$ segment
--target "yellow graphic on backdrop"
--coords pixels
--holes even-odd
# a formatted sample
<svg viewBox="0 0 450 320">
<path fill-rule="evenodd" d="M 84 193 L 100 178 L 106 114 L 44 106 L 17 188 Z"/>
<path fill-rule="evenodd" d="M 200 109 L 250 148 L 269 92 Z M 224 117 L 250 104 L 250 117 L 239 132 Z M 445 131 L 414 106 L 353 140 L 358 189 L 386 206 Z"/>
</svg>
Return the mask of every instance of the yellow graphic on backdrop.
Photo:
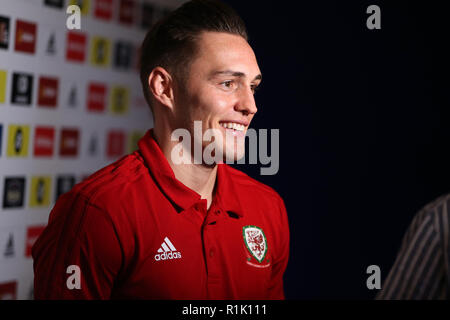
<svg viewBox="0 0 450 320">
<path fill-rule="evenodd" d="M 5 103 L 6 91 L 6 87 L 7 75 L 6 71 L 2 70 L 0 70 L 0 103 Z"/>
<path fill-rule="evenodd" d="M 110 40 L 104 37 L 94 36 L 91 41 L 91 50 L 90 61 L 92 65 L 98 66 L 105 67 L 109 65 L 110 58 L 111 44 Z"/>
<path fill-rule="evenodd" d="M 69 5 L 75 5 L 79 6 L 81 11 L 82 15 L 86 15 L 89 13 L 90 5 L 90 1 L 88 0 L 70 0 L 69 3 Z"/>
<path fill-rule="evenodd" d="M 8 130 L 7 156 L 12 157 L 24 157 L 28 156 L 29 137 L 30 129 L 28 125 L 9 125 Z"/>
<path fill-rule="evenodd" d="M 110 111 L 114 114 L 124 114 L 128 112 L 129 102 L 129 91 L 128 89 L 124 87 L 116 86 L 117 87 L 112 87 L 110 97 Z"/>
<path fill-rule="evenodd" d="M 31 180 L 31 185 L 29 203 L 29 207 L 46 207 L 50 205 L 50 196 L 51 176 L 34 176 Z"/>
</svg>

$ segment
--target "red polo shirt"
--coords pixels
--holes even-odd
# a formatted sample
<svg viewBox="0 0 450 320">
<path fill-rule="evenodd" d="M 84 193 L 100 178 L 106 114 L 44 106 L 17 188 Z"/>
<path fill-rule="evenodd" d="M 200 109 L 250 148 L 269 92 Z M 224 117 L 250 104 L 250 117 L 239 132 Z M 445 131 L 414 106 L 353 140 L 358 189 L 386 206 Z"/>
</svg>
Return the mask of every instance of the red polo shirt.
<svg viewBox="0 0 450 320">
<path fill-rule="evenodd" d="M 283 274 L 287 264 L 289 252 L 289 232 L 287 214 L 283 201 L 275 191 L 226 164 L 218 164 L 216 194 L 208 211 L 206 200 L 176 179 L 169 164 L 149 130 L 139 142 L 139 149 L 95 173 L 59 198 L 51 212 L 48 225 L 33 247 L 35 299 L 283 299 Z"/>
</svg>

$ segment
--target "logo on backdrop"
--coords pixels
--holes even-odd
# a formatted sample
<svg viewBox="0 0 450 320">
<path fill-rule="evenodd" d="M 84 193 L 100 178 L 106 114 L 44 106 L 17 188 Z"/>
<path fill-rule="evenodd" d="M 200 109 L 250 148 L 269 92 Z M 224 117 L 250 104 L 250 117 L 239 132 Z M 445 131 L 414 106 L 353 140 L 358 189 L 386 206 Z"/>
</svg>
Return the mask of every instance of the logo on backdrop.
<svg viewBox="0 0 450 320">
<path fill-rule="evenodd" d="M 133 23 L 133 19 L 135 7 L 135 4 L 133 0 L 121 0 L 120 2 L 119 17 L 119 22 L 124 23 L 122 24 L 130 25 Z"/>
<path fill-rule="evenodd" d="M 81 12 L 83 15 L 87 15 L 89 11 L 90 5 L 90 0 L 70 0 L 69 2 L 69 6 L 72 5 L 78 6 L 80 8 Z"/>
<path fill-rule="evenodd" d="M 27 228 L 26 242 L 25 245 L 25 257 L 31 257 L 31 251 L 32 247 L 36 241 L 37 239 L 45 228 L 46 227 L 42 225 L 40 226 L 32 226 Z"/>
<path fill-rule="evenodd" d="M 79 62 L 85 62 L 85 56 L 87 41 L 87 35 L 79 32 L 69 31 L 67 33 L 67 41 L 66 58 L 68 61 Z"/>
<path fill-rule="evenodd" d="M 73 156 L 73 157 L 77 156 L 78 152 L 79 136 L 79 130 L 77 129 L 68 129 L 66 128 L 61 130 L 60 145 L 59 155 L 62 156 Z"/>
<path fill-rule="evenodd" d="M 75 176 L 71 175 L 61 175 L 57 177 L 56 197 L 57 200 L 62 194 L 63 194 L 70 191 L 74 185 L 75 183 Z"/>
<path fill-rule="evenodd" d="M 7 72 L 4 70 L 0 70 L 0 103 L 5 103 L 6 99 L 6 88 L 7 76 Z"/>
<path fill-rule="evenodd" d="M 6 282 L 0 283 L 0 300 L 16 300 L 17 298 L 17 281 L 9 281 L 11 282 Z"/>
<path fill-rule="evenodd" d="M 26 106 L 30 106 L 32 102 L 33 78 L 32 74 L 14 72 L 13 75 L 12 90 L 11 103 L 14 104 L 22 105 Z"/>
<path fill-rule="evenodd" d="M 50 198 L 51 176 L 35 176 L 31 178 L 31 186 L 29 204 L 30 207 L 46 207 L 50 205 Z"/>
<path fill-rule="evenodd" d="M 88 150 L 87 151 L 88 155 L 92 157 L 98 155 L 98 148 L 99 146 L 98 137 L 97 133 L 94 132 L 89 138 L 88 146 Z"/>
<path fill-rule="evenodd" d="M 58 8 L 63 8 L 64 0 L 45 0 L 44 3 L 47 6 Z"/>
<path fill-rule="evenodd" d="M 35 53 L 37 28 L 36 24 L 31 22 L 20 20 L 16 20 L 15 47 L 15 51 L 33 54 Z"/>
<path fill-rule="evenodd" d="M 90 83 L 88 87 L 88 98 L 87 107 L 88 111 L 93 111 L 100 112 L 104 111 L 106 102 L 106 86 L 102 84 L 96 83 Z"/>
<path fill-rule="evenodd" d="M 65 30 L 61 30 L 61 27 L 56 26 L 52 26 L 39 24 L 39 28 L 37 38 L 38 38 L 37 47 L 37 53 L 40 57 L 44 57 L 52 59 L 60 59 L 65 49 L 62 47 L 66 45 L 64 41 L 66 34 Z"/>
<path fill-rule="evenodd" d="M 57 52 L 56 47 L 56 42 L 55 37 L 56 39 L 56 35 L 53 31 L 49 36 L 47 43 L 46 50 L 46 54 L 51 56 L 56 55 Z"/>
<path fill-rule="evenodd" d="M 108 65 L 109 64 L 110 56 L 110 41 L 106 38 L 95 36 L 93 36 L 91 42 L 91 53 L 90 62 L 95 66 L 104 67 Z"/>
<path fill-rule="evenodd" d="M 100 19 L 106 20 L 110 20 L 112 18 L 113 8 L 113 0 L 97 0 L 95 3 L 94 16 Z"/>
<path fill-rule="evenodd" d="M 59 83 L 57 78 L 44 77 L 40 77 L 39 81 L 38 100 L 38 106 L 50 107 L 54 108 L 57 106 L 58 94 Z"/>
<path fill-rule="evenodd" d="M 29 132 L 29 125 L 9 125 L 8 130 L 8 134 L 7 157 L 24 157 L 28 156 Z"/>
<path fill-rule="evenodd" d="M 4 247 L 3 256 L 6 258 L 14 257 L 15 253 L 14 246 L 14 237 L 13 233 L 10 233 L 7 239 L 6 246 Z"/>
<path fill-rule="evenodd" d="M 35 157 L 49 157 L 53 156 L 54 142 L 55 131 L 54 128 L 48 127 L 36 127 L 34 137 L 34 151 L 33 153 Z"/>
<path fill-rule="evenodd" d="M 12 257 L 15 255 L 14 244 L 14 237 L 12 233 L 9 236 L 4 253 L 4 256 L 7 257 Z"/>
<path fill-rule="evenodd" d="M 123 41 L 118 41 L 115 43 L 114 54 L 114 66 L 119 69 L 126 69 L 131 68 L 132 64 L 133 49 L 133 45 L 131 43 Z"/>
<path fill-rule="evenodd" d="M 117 86 L 119 87 L 113 87 L 111 91 L 111 105 L 110 109 L 113 114 L 125 114 L 128 110 L 129 92 L 127 88 Z"/>
<path fill-rule="evenodd" d="M 3 208 L 17 208 L 22 207 L 24 203 L 24 199 L 25 179 L 24 177 L 6 177 L 5 180 L 4 187 L 3 204 Z"/>
<path fill-rule="evenodd" d="M 0 260 L 6 260 L 14 257 L 15 255 L 15 251 L 14 234 L 11 230 L 7 229 L 2 229 L 4 230 L 0 230 Z"/>
<path fill-rule="evenodd" d="M 0 49 L 8 49 L 9 45 L 10 23 L 10 19 L 9 18 L 4 16 L 0 16 Z"/>
<path fill-rule="evenodd" d="M 69 107 L 74 108 L 79 104 L 78 100 L 77 91 L 77 86 L 75 85 L 73 85 L 70 89 L 67 103 Z"/>
</svg>

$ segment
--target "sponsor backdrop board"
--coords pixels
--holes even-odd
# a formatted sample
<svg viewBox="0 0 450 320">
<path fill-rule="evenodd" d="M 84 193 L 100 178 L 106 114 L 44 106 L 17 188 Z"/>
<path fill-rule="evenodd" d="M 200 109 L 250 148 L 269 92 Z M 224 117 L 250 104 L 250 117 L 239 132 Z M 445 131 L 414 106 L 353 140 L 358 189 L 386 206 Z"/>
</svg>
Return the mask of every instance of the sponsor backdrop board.
<svg viewBox="0 0 450 320">
<path fill-rule="evenodd" d="M 0 13 L 0 299 L 33 299 L 33 274 L 31 254 L 31 247 L 47 223 L 50 212 L 57 198 L 90 174 L 135 149 L 137 141 L 154 123 L 141 91 L 138 67 L 138 49 L 148 28 L 158 19 L 183 2 L 179 0 L 84 0 L 80 1 L 64 0 L 1 0 Z M 81 30 L 70 30 L 65 26 L 70 14 L 66 14 L 67 7 L 73 4 L 79 5 L 81 12 Z"/>
</svg>

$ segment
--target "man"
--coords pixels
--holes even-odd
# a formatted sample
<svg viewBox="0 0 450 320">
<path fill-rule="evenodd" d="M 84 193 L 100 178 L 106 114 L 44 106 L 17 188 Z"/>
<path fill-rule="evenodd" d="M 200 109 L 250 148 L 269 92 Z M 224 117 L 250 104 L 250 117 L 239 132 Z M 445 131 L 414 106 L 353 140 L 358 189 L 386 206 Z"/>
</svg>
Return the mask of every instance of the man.
<svg viewBox="0 0 450 320">
<path fill-rule="evenodd" d="M 389 274 L 376 298 L 380 300 L 431 300 L 450 299 L 450 193 L 437 199 L 426 206 L 416 214 L 405 235 L 395 262 Z"/>
<path fill-rule="evenodd" d="M 289 230 L 286 210 L 283 201 L 275 191 L 221 162 L 227 159 L 237 159 L 243 156 L 245 133 L 256 111 L 254 92 L 261 81 L 261 75 L 254 53 L 248 43 L 244 24 L 232 9 L 217 1 L 195 0 L 185 4 L 157 23 L 146 36 L 141 49 L 141 79 L 145 96 L 153 112 L 155 125 L 139 142 L 137 151 L 100 170 L 62 196 L 52 210 L 47 227 L 33 247 L 35 279 L 35 298 L 40 299 L 284 299 L 283 278 L 289 255 Z M 173 141 L 174 132 L 189 133 L 189 140 Z M 198 146 L 202 150 L 200 160 L 195 151 Z M 220 156 L 222 161 L 210 162 Z M 209 141 L 204 139 L 211 132 Z"/>
</svg>

